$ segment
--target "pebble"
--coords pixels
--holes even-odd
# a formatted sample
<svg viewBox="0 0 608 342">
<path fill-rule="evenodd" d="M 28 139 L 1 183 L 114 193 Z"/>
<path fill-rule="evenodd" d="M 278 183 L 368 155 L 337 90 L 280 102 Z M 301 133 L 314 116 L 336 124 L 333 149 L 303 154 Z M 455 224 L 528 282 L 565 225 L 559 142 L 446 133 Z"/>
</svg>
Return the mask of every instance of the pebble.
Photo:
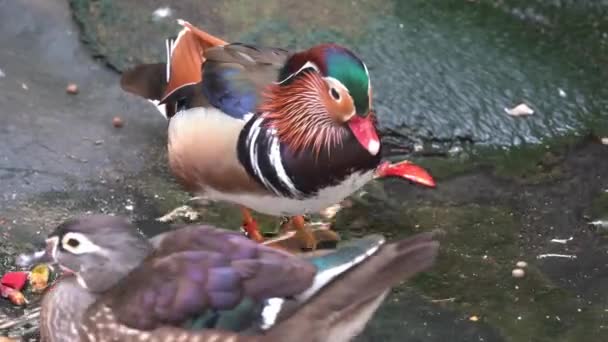
<svg viewBox="0 0 608 342">
<path fill-rule="evenodd" d="M 69 83 L 66 88 L 66 93 L 73 95 L 74 95 L 78 94 L 79 90 L 77 85 L 74 83 Z"/>
<path fill-rule="evenodd" d="M 520 268 L 517 268 L 512 270 L 512 276 L 515 278 L 523 278 L 525 276 L 525 272 L 524 270 Z"/>
<path fill-rule="evenodd" d="M 119 128 L 123 126 L 124 124 L 124 123 L 121 117 L 116 116 L 112 119 L 112 123 L 114 127 Z"/>
<path fill-rule="evenodd" d="M 520 268 L 526 268 L 527 266 L 527 262 L 523 261 L 518 261 L 516 264 L 517 267 Z"/>
</svg>

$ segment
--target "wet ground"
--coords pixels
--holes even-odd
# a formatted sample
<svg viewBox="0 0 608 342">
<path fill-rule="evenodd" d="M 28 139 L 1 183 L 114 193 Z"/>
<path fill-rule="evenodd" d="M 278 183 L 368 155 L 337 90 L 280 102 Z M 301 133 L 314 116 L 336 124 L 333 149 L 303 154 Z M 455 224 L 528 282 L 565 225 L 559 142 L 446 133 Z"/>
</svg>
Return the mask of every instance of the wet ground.
<svg viewBox="0 0 608 342">
<path fill-rule="evenodd" d="M 351 199 L 353 204 L 339 213 L 333 226 L 346 237 L 375 231 L 394 237 L 439 227 L 447 232 L 437 267 L 395 291 L 359 341 L 608 341 L 608 232 L 588 226 L 589 219 L 608 218 L 608 147 L 598 141 L 606 132 L 606 88 L 600 85 L 606 74 L 602 64 L 602 20 L 595 25 L 578 24 L 571 35 L 562 34 L 570 19 L 548 2 L 534 1 L 520 6 L 486 1 L 349 2 L 349 6 L 319 4 L 313 16 L 308 5 L 271 1 L 257 7 L 246 1 L 181 1 L 172 6 L 172 17 L 153 20 L 152 11 L 169 3 L 164 1 L 131 2 L 71 0 L 80 28 L 74 24 L 67 4 L 59 0 L 0 0 L 0 116 L 3 122 L 0 128 L 0 269 L 12 268 L 12 256 L 41 242 L 46 232 L 68 217 L 87 212 L 105 212 L 128 215 L 152 232 L 165 228 L 150 221 L 189 199 L 174 183 L 165 166 L 166 122 L 146 103 L 120 91 L 117 71 L 137 61 L 153 60 L 161 55 L 163 35 L 175 32 L 174 18 L 183 17 L 225 38 L 301 47 L 317 40 L 337 40 L 356 46 L 370 66 L 384 132 L 391 137 L 393 156 L 424 142 L 442 150 L 465 144 L 463 153 L 418 158 L 439 180 L 437 190 L 418 189 L 397 181 L 374 183 Z M 238 212 L 225 205 L 207 206 L 203 219 L 229 228 L 239 224 Z M 531 117 L 515 119 L 504 114 L 503 108 L 524 101 L 538 112 Z M 528 262 L 525 278 L 515 279 L 510 273 L 518 260 Z M 66 95 L 65 88 L 70 81 L 79 84 L 79 95 Z M 9 316 L 20 314 L 2 301 L 0 310 Z M 544 143 L 505 149 L 510 143 L 537 142 L 542 138 Z M 112 117 L 119 116 L 126 122 L 123 128 L 112 127 Z M 550 253 L 568 255 L 577 258 L 541 257 Z M 602 7 L 592 10 L 590 18 L 601 17 Z"/>
</svg>

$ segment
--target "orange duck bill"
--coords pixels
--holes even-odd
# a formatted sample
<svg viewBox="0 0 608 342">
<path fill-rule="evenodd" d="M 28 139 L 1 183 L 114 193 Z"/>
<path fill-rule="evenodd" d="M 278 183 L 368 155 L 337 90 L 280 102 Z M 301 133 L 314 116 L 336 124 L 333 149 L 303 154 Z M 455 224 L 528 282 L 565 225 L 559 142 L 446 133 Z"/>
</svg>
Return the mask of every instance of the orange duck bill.
<svg viewBox="0 0 608 342">
<path fill-rule="evenodd" d="M 413 163 L 406 160 L 398 163 L 393 164 L 389 162 L 382 163 L 376 170 L 375 178 L 397 177 L 406 179 L 418 184 L 434 188 L 436 184 L 432 176 L 423 168 Z"/>
</svg>

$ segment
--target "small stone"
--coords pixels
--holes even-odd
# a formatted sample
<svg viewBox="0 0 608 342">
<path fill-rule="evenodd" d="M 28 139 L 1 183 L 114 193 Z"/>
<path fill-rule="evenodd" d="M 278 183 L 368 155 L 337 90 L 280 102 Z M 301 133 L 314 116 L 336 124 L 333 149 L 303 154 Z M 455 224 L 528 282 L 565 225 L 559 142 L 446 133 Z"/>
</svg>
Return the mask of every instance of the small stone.
<svg viewBox="0 0 608 342">
<path fill-rule="evenodd" d="M 71 83 L 67 85 L 66 89 L 66 93 L 73 95 L 74 95 L 78 94 L 79 90 L 77 85 L 75 83 Z"/>
<path fill-rule="evenodd" d="M 469 317 L 469 321 L 474 322 L 475 322 L 479 321 L 479 317 L 475 315 Z"/>
<path fill-rule="evenodd" d="M 518 261 L 516 264 L 517 267 L 520 268 L 526 268 L 527 266 L 527 262 L 523 261 Z"/>
<path fill-rule="evenodd" d="M 119 128 L 123 126 L 124 124 L 124 123 L 121 117 L 116 116 L 112 119 L 112 123 L 114 127 Z"/>
<path fill-rule="evenodd" d="M 608 145 L 608 137 L 602 137 L 601 139 L 601 143 L 604 145 Z"/>
<path fill-rule="evenodd" d="M 515 278 L 523 278 L 525 275 L 525 271 L 523 269 L 517 268 L 512 270 L 512 276 Z"/>
</svg>

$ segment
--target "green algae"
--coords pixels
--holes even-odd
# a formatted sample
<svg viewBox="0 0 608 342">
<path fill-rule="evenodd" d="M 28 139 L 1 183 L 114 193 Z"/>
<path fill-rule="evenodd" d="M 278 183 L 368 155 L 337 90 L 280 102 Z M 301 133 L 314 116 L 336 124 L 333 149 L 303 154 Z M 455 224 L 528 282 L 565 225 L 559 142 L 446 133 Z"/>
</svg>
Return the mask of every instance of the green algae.
<svg viewBox="0 0 608 342">
<path fill-rule="evenodd" d="M 441 240 L 442 246 L 438 262 L 432 269 L 393 291 L 365 334 L 363 340 L 378 338 L 397 341 L 408 324 L 408 319 L 417 320 L 421 317 L 410 317 L 402 311 L 412 302 L 416 302 L 415 294 L 435 303 L 435 307 L 426 309 L 451 312 L 453 319 L 463 325 L 486 324 L 496 329 L 502 340 L 509 341 L 575 341 L 582 337 L 593 338 L 602 324 L 603 316 L 598 314 L 603 310 L 601 305 L 587 305 L 574 293 L 561 289 L 551 282 L 537 267 L 534 260 L 527 260 L 526 277 L 519 279 L 510 275 L 517 261 L 522 260 L 522 249 L 518 236 L 518 217 L 507 207 L 476 205 L 450 206 L 420 203 L 414 207 L 404 205 L 387 212 L 386 203 L 377 203 L 370 209 L 359 204 L 339 217 L 335 225 L 340 232 L 349 235 L 358 230 L 350 227 L 356 221 L 358 226 L 371 227 L 367 232 L 380 232 L 392 238 L 407 236 L 423 231 L 439 229 L 445 233 Z M 378 214 L 362 216 L 363 211 Z M 469 320 L 475 315 L 479 321 Z M 424 309 L 420 315 L 425 316 Z"/>
</svg>

